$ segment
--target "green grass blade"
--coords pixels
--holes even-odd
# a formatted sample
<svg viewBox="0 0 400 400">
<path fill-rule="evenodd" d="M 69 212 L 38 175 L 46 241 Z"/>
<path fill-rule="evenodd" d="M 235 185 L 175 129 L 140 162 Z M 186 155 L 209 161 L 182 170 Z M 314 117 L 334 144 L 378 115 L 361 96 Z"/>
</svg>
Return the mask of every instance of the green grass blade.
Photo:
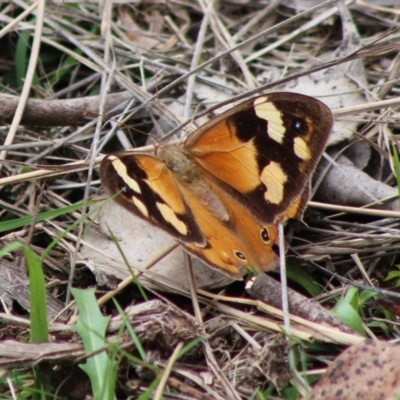
<svg viewBox="0 0 400 400">
<path fill-rule="evenodd" d="M 135 344 L 137 350 L 143 361 L 146 361 L 146 356 L 144 348 L 143 348 L 137 335 L 129 321 L 124 311 L 115 299 L 113 299 L 115 305 L 124 323 L 124 325 L 128 331 L 132 339 Z"/>
<path fill-rule="evenodd" d="M 392 153 L 393 157 L 392 157 L 395 175 L 396 176 L 397 186 L 399 194 L 399 203 L 400 201 L 400 164 L 399 155 L 396 146 L 393 146 L 393 151 Z"/>
<path fill-rule="evenodd" d="M 47 303 L 45 281 L 42 269 L 41 264 L 36 255 L 31 249 L 25 246 L 24 249 L 29 274 L 30 288 L 30 306 L 31 328 L 30 334 L 32 343 L 39 343 L 48 342 L 49 338 L 47 316 Z"/>
<path fill-rule="evenodd" d="M 18 86 L 22 87 L 24 83 L 24 80 L 26 73 L 28 62 L 28 42 L 30 42 L 30 36 L 28 32 L 20 32 L 17 43 L 16 50 L 15 65 L 15 69 L 16 79 Z"/>
<path fill-rule="evenodd" d="M 138 398 L 138 400 L 149 400 L 153 398 L 153 395 L 155 391 L 160 380 L 160 375 L 153 380 L 153 381 L 148 387 L 145 391 L 145 392 L 141 394 Z"/>
<path fill-rule="evenodd" d="M 287 277 L 291 280 L 302 286 L 310 295 L 314 297 L 320 295 L 323 289 L 305 270 L 296 265 L 288 263 L 287 268 Z"/>
<path fill-rule="evenodd" d="M 10 253 L 14 251 L 23 246 L 24 245 L 19 242 L 14 242 L 9 244 L 0 250 L 0 258 L 1 258 Z"/>
<path fill-rule="evenodd" d="M 59 216 L 73 212 L 81 209 L 83 204 L 84 203 L 80 202 L 75 204 L 61 208 L 40 213 L 36 218 L 36 222 L 39 222 L 55 218 Z M 5 232 L 23 227 L 28 226 L 32 223 L 33 217 L 31 216 L 23 217 L 0 223 L 0 233 Z M 95 203 L 93 202 L 88 202 L 89 206 Z"/>
<path fill-rule="evenodd" d="M 30 291 L 30 337 L 32 343 L 43 343 L 49 341 L 47 314 L 47 302 L 45 282 L 41 264 L 36 255 L 29 247 L 24 246 L 25 257 L 29 273 Z M 34 369 L 34 390 L 32 394 L 32 400 L 39 400 L 46 399 L 45 388 L 47 377 L 44 369 L 40 367 Z"/>
</svg>

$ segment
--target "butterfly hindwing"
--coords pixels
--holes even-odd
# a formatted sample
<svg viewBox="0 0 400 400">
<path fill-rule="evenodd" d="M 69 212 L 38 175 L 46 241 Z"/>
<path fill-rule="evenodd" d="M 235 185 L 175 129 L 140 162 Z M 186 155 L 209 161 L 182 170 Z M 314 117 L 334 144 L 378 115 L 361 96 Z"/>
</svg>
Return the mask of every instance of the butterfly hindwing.
<svg viewBox="0 0 400 400">
<path fill-rule="evenodd" d="M 181 188 L 198 222 L 199 227 L 207 241 L 205 246 L 198 246 L 188 242 L 180 242 L 189 252 L 202 259 L 209 265 L 237 278 L 241 277 L 246 269 L 252 269 L 259 272 L 275 268 L 279 261 L 278 236 L 276 226 L 264 226 L 255 219 L 246 207 L 229 195 L 217 185 L 207 180 L 209 190 L 213 196 L 217 196 L 227 213 L 228 218 L 221 220 L 221 215 L 204 206 L 204 203 L 189 190 Z"/>
</svg>

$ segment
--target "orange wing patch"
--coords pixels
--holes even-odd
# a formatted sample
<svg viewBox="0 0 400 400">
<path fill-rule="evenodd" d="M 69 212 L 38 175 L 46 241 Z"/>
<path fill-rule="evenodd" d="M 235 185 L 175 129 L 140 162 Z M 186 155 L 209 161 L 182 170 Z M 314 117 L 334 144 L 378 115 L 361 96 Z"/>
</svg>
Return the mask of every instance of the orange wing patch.
<svg viewBox="0 0 400 400">
<path fill-rule="evenodd" d="M 147 178 L 144 179 L 155 193 L 157 193 L 164 201 L 167 206 L 176 214 L 180 214 L 185 213 L 187 208 L 184 202 L 182 195 L 179 190 L 175 179 L 171 171 L 157 158 L 153 156 L 145 154 L 136 155 L 136 159 L 142 170 L 146 172 Z"/>
<path fill-rule="evenodd" d="M 189 140 L 187 146 L 191 154 L 200 165 L 211 174 L 215 176 L 221 181 L 227 183 L 239 191 L 244 193 L 252 191 L 261 183 L 258 175 L 257 150 L 252 140 L 245 142 L 240 141 L 237 136 L 235 126 L 226 124 L 226 121 L 222 121 L 209 129 L 194 141 Z"/>
</svg>

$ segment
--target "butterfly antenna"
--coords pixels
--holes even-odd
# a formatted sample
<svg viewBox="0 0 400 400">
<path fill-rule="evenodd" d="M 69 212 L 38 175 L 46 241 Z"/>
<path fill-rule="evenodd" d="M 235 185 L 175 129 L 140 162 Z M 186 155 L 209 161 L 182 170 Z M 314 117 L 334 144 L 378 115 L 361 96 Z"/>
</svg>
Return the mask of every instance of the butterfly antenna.
<svg viewBox="0 0 400 400">
<path fill-rule="evenodd" d="M 155 129 L 156 131 L 156 135 L 162 138 L 159 141 L 153 134 L 149 133 L 147 133 L 149 139 L 152 143 L 153 144 L 155 153 L 157 153 L 158 150 L 160 146 L 160 141 L 162 141 L 164 139 L 162 130 L 159 123 L 154 117 L 152 114 L 153 113 L 149 113 Z"/>
<path fill-rule="evenodd" d="M 181 138 L 180 137 L 180 142 L 185 140 L 188 135 L 196 130 L 197 128 L 194 121 L 197 119 L 197 115 L 200 107 L 200 104 L 197 104 L 197 105 L 190 120 L 190 122 L 188 125 L 191 130 L 191 132 L 187 133 L 186 131 L 184 136 L 183 134 Z"/>
</svg>

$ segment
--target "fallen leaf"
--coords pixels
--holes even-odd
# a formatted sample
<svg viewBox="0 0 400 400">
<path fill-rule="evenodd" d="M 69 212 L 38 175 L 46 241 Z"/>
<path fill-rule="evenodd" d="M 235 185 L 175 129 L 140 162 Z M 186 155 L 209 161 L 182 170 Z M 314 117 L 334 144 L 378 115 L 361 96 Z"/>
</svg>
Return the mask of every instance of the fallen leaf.
<svg viewBox="0 0 400 400">
<path fill-rule="evenodd" d="M 369 339 L 350 347 L 335 359 L 320 380 L 313 388 L 311 392 L 304 400 L 345 400 L 349 399 L 368 400 L 395 400 L 399 398 L 400 392 L 400 346 L 387 342 Z"/>
</svg>

